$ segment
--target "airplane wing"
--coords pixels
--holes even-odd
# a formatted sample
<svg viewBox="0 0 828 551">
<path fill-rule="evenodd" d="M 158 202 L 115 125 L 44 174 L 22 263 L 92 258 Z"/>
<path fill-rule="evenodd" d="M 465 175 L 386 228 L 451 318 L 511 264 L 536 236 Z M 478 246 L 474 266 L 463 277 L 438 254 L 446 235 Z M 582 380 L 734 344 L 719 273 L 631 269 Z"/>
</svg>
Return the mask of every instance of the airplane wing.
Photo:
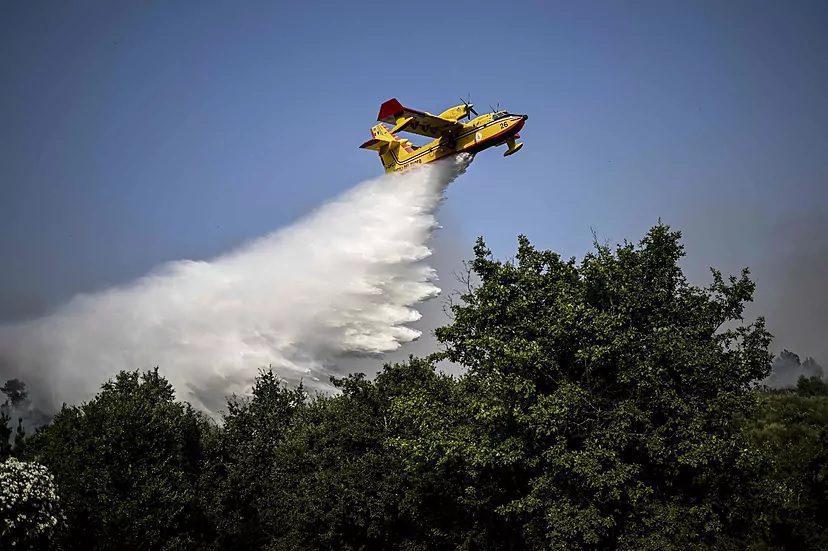
<svg viewBox="0 0 828 551">
<path fill-rule="evenodd" d="M 390 132 L 395 133 L 404 131 L 434 138 L 439 137 L 453 130 L 458 130 L 463 127 L 463 123 L 450 121 L 432 114 L 405 107 L 395 98 L 383 103 L 378 114 L 378 121 L 394 125 Z"/>
</svg>

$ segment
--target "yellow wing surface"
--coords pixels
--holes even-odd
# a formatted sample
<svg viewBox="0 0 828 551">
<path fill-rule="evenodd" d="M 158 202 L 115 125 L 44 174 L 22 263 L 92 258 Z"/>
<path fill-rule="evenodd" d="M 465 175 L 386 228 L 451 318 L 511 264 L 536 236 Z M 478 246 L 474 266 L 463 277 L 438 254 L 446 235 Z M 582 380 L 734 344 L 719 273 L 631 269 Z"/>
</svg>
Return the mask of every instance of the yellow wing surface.
<svg viewBox="0 0 828 551">
<path fill-rule="evenodd" d="M 391 99 L 382 104 L 377 119 L 378 121 L 394 125 L 389 131 L 392 135 L 404 131 L 433 138 L 437 138 L 441 136 L 463 128 L 463 123 L 448 119 L 428 113 L 405 107 L 396 99 Z"/>
</svg>

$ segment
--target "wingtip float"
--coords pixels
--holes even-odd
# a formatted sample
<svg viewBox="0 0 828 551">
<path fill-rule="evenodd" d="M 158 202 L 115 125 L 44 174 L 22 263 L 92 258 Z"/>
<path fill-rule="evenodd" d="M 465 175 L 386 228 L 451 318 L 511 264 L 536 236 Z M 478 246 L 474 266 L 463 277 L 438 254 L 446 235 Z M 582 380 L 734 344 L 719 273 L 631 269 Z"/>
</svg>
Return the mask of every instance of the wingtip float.
<svg viewBox="0 0 828 551">
<path fill-rule="evenodd" d="M 515 141 L 520 137 L 519 133 L 529 116 L 509 113 L 503 109 L 479 116 L 470 102 L 452 107 L 437 115 L 405 107 L 395 98 L 382 103 L 377 119 L 380 123 L 371 128 L 372 138 L 361 145 L 361 148 L 377 151 L 386 172 L 400 172 L 419 165 L 430 163 L 450 155 L 461 153 L 475 154 L 490 147 L 506 144 L 508 149 L 503 156 L 512 155 L 521 149 L 523 144 Z M 431 142 L 417 147 L 406 139 L 396 136 L 400 132 L 407 132 L 433 138 Z M 460 122 L 465 117 L 468 122 Z M 385 124 L 393 125 L 390 129 Z"/>
</svg>

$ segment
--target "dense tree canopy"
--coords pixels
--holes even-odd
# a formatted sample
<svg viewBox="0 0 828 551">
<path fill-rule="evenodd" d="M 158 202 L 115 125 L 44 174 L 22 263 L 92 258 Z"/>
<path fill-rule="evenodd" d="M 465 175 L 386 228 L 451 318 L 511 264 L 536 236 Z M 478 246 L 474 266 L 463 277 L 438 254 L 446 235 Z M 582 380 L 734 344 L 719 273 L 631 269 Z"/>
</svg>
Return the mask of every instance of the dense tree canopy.
<svg viewBox="0 0 828 551">
<path fill-rule="evenodd" d="M 749 423 L 752 439 L 773 459 L 771 477 L 782 490 L 779 502 L 773 510 L 771 542 L 784 549 L 828 549 L 828 384 L 817 377 L 807 378 L 802 376 L 796 389 L 767 391 L 761 394 L 762 403 L 757 416 Z"/>
<path fill-rule="evenodd" d="M 101 392 L 91 402 L 78 406 L 64 406 L 49 425 L 38 432 L 29 444 L 27 453 L 52 470 L 61 495 L 68 526 L 63 545 L 69 549 L 175 549 L 198 548 L 205 526 L 197 494 L 202 435 L 206 421 L 188 405 L 175 401 L 173 388 L 156 370 L 143 373 L 121 371 L 115 379 L 104 384 Z"/>
<path fill-rule="evenodd" d="M 397 405 L 416 432 L 398 442 L 409 463 L 425 463 L 469 479 L 468 493 L 459 497 L 473 516 L 460 545 L 479 547 L 491 542 L 518 548 L 595 548 L 663 549 L 667 546 L 744 546 L 756 522 L 742 503 L 753 487 L 760 460 L 742 436 L 738 420 L 751 413 L 754 400 L 749 383 L 767 375 L 771 358 L 766 350 L 770 337 L 763 324 L 722 326 L 737 321 L 754 288 L 746 274 L 726 281 L 715 271 L 709 288 L 689 286 L 677 264 L 682 255 L 678 234 L 658 225 L 636 246 L 627 243 L 614 251 L 600 245 L 578 265 L 551 252 L 538 251 L 521 237 L 515 263 L 494 261 L 481 240 L 471 267 L 480 280 L 453 309 L 454 322 L 436 333 L 447 348 L 440 356 L 469 368 L 453 393 L 442 398 L 416 388 L 407 404 Z"/>
<path fill-rule="evenodd" d="M 755 288 L 747 273 L 727 278 L 714 270 L 708 287 L 691 286 L 682 274 L 680 234 L 658 224 L 638 244 L 599 245 L 580 262 L 536 249 L 521 236 L 514 262 L 495 261 L 482 240 L 477 243 L 467 290 L 452 302 L 452 323 L 436 331 L 442 350 L 426 357 L 384 367 L 372 381 L 359 374 L 333 381 L 340 391 L 330 396 L 311 396 L 302 388 L 288 388 L 269 370 L 261 372 L 250 396 L 229 398 L 222 418 L 214 423 L 174 398 L 174 391 L 158 372 L 120 372 L 90 403 L 64 407 L 51 423 L 19 446 L 19 454 L 43 464 L 53 473 L 67 521 L 55 544 L 68 549 L 815 549 L 827 546 L 828 392 L 822 378 L 801 379 L 797 389 L 772 392 L 757 385 L 767 377 L 772 360 L 763 319 L 747 324 L 740 317 Z M 463 376 L 449 377 L 434 369 L 442 361 L 464 367 Z"/>
</svg>

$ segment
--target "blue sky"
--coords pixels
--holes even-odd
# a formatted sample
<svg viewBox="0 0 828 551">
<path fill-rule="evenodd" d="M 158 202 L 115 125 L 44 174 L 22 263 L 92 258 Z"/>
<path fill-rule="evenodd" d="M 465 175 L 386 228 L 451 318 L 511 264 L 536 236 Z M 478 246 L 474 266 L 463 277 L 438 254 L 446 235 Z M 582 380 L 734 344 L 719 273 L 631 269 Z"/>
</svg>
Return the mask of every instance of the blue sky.
<svg viewBox="0 0 828 551">
<path fill-rule="evenodd" d="M 479 111 L 499 102 L 512 112 L 529 113 L 522 152 L 505 160 L 497 150 L 479 154 L 467 175 L 452 186 L 442 215 L 453 240 L 469 250 L 474 237 L 482 234 L 499 257 L 512 254 L 517 233 L 525 233 L 539 246 L 580 257 L 590 246 L 592 227 L 609 242 L 638 238 L 660 218 L 686 233 L 688 274 L 700 279 L 711 264 L 731 271 L 751 265 L 761 290 L 757 307 L 801 354 L 828 355 L 822 343 L 828 321 L 822 273 L 828 274 L 826 237 L 828 184 L 828 8 L 824 2 L 414 2 L 183 2 L 126 3 L 88 2 L 7 2 L 0 9 L 0 247 L 0 319 L 8 321 L 39 313 L 75 294 L 134 279 L 167 259 L 206 258 L 295 220 L 310 209 L 382 170 L 374 154 L 356 148 L 366 139 L 381 102 L 393 96 L 415 108 L 438 112 L 470 93 Z"/>
</svg>

